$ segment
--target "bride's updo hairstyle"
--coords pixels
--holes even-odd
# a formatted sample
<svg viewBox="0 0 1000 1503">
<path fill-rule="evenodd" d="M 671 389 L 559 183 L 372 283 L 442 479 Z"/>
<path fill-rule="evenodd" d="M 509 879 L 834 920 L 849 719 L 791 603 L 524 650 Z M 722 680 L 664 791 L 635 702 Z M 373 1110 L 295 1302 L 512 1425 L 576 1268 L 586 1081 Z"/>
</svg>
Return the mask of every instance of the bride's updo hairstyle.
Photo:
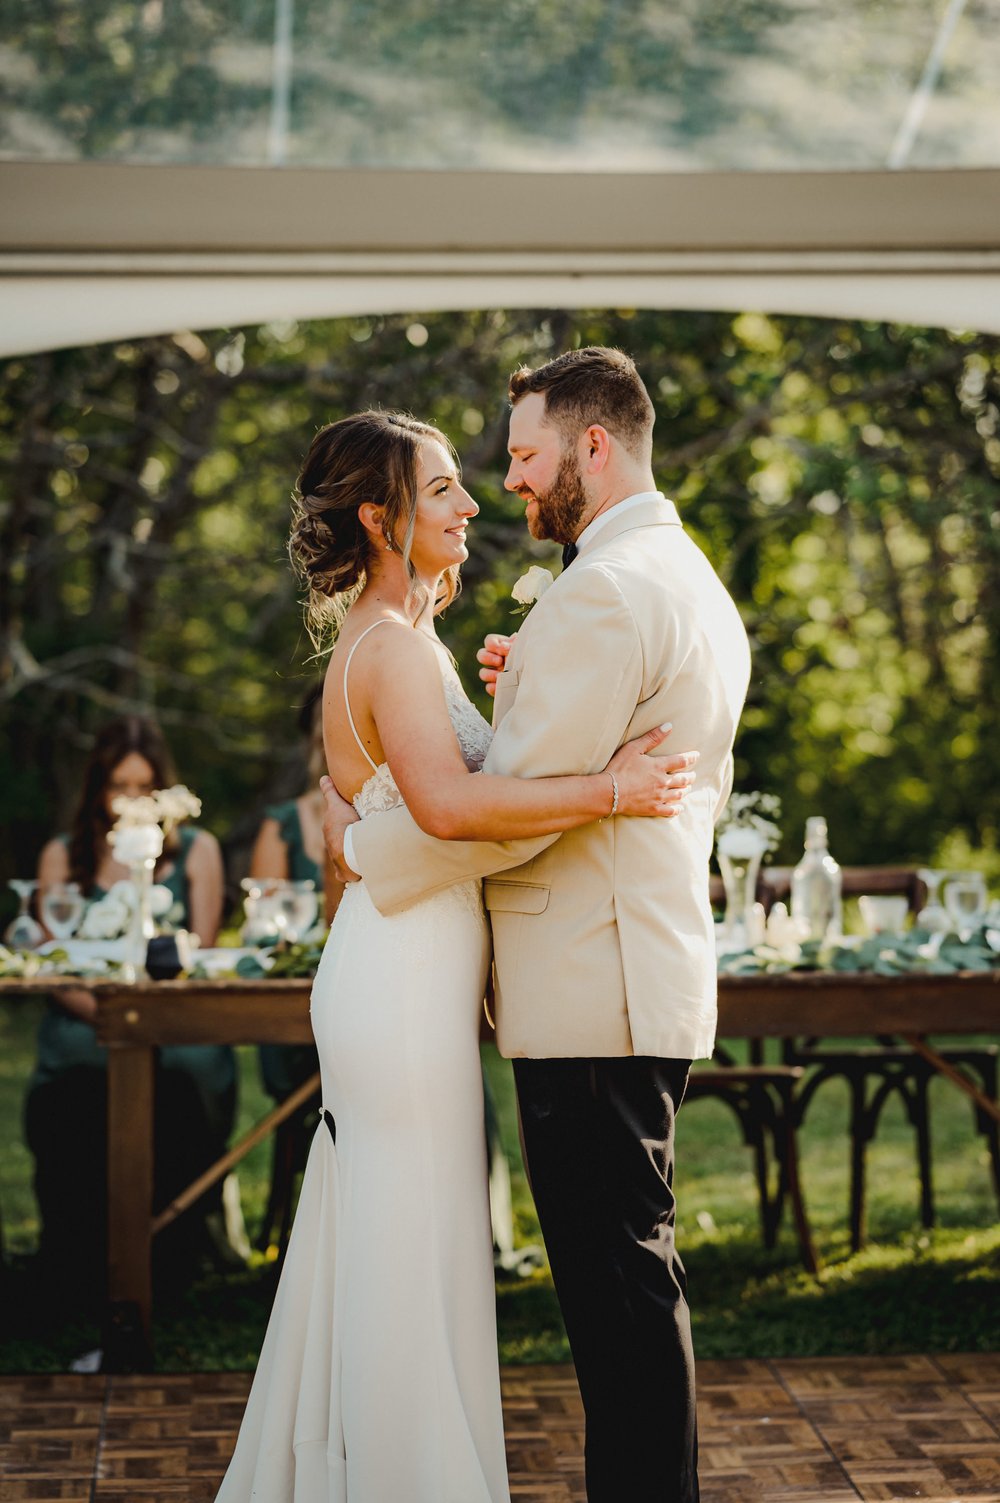
<svg viewBox="0 0 1000 1503">
<path fill-rule="evenodd" d="M 372 410 L 355 414 L 325 426 L 314 437 L 297 480 L 288 550 L 295 571 L 307 586 L 306 623 L 317 650 L 335 632 L 371 573 L 381 548 L 373 542 L 359 519 L 358 508 L 366 502 L 382 507 L 383 548 L 401 554 L 410 585 L 406 609 L 415 620 L 426 603 L 426 592 L 409 559 L 416 518 L 418 457 L 421 444 L 429 439 L 440 442 L 458 466 L 454 448 L 442 432 L 405 414 Z M 459 593 L 458 566 L 445 571 L 434 612 L 442 611 Z"/>
</svg>

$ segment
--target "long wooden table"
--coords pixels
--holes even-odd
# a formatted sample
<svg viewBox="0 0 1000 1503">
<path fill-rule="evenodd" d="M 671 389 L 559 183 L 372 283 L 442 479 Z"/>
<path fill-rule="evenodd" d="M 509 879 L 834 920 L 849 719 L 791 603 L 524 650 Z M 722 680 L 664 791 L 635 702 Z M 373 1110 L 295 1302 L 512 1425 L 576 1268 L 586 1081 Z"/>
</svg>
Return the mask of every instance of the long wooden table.
<svg viewBox="0 0 1000 1503">
<path fill-rule="evenodd" d="M 152 1301 L 150 1265 L 152 1236 L 154 1048 L 168 1044 L 308 1043 L 312 1038 L 308 1012 L 311 980 L 225 980 L 152 982 L 129 986 L 111 982 L 90 983 L 98 1004 L 97 1036 L 108 1048 L 109 1297 L 111 1304 L 107 1355 L 111 1364 L 138 1368 L 151 1362 L 149 1335 Z M 1000 1024 L 1000 971 L 962 973 L 948 976 L 805 973 L 720 978 L 719 1035 L 725 1038 L 902 1034 L 918 1039 L 929 1034 L 996 1033 Z M 37 989 L 39 982 L 26 987 L 0 982 L 0 990 Z M 484 1038 L 493 1037 L 484 1020 Z"/>
</svg>

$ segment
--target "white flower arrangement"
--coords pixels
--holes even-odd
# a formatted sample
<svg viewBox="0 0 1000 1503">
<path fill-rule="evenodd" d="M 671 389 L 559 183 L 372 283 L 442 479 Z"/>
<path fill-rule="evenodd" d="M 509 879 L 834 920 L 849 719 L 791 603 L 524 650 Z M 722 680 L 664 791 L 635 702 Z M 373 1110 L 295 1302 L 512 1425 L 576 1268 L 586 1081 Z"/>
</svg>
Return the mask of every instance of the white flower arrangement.
<svg viewBox="0 0 1000 1503">
<path fill-rule="evenodd" d="M 157 789 L 150 795 L 135 797 L 119 796 L 112 801 L 112 810 L 118 816 L 115 827 L 162 825 L 168 833 L 173 826 L 186 818 L 196 818 L 200 815 L 202 806 L 200 799 L 184 785 L 177 784 L 167 789 Z"/>
<path fill-rule="evenodd" d="M 118 796 L 110 805 L 117 820 L 107 836 L 117 861 L 133 870 L 134 878 L 116 882 L 105 896 L 89 904 L 78 932 L 79 938 L 107 940 L 131 934 L 134 928 L 142 927 L 147 934 L 153 932 L 152 920 L 180 918 L 181 910 L 167 886 L 150 884 L 153 866 L 162 853 L 165 833 L 181 820 L 201 814 L 201 801 L 184 785 L 179 784 L 138 797 Z"/>
<path fill-rule="evenodd" d="M 118 823 L 108 835 L 115 857 L 121 864 L 131 867 L 145 861 L 155 862 L 163 852 L 163 833 L 157 823 L 124 824 Z"/>
<path fill-rule="evenodd" d="M 137 888 L 131 880 L 125 879 L 117 881 L 102 898 L 96 899 L 88 905 L 76 935 L 78 939 L 107 940 L 120 938 L 128 932 L 138 899 Z M 174 905 L 174 898 L 169 888 L 162 884 L 155 884 L 150 889 L 150 910 L 154 918 L 163 918 L 169 914 Z"/>
<path fill-rule="evenodd" d="M 117 818 L 108 836 L 116 857 L 123 865 L 133 867 L 142 862 L 156 861 L 162 853 L 165 834 L 176 824 L 187 817 L 197 817 L 201 810 L 201 801 L 184 785 L 177 784 L 167 789 L 157 789 L 152 794 L 134 797 L 120 796 L 113 799 L 111 807 Z"/>
<path fill-rule="evenodd" d="M 160 810 L 156 794 L 131 797 L 120 795 L 112 800 L 111 808 L 117 817 L 113 830 L 120 830 L 133 827 L 145 827 L 158 824 L 160 819 Z"/>
<path fill-rule="evenodd" d="M 753 792 L 732 794 L 720 819 L 717 829 L 717 847 L 720 852 L 736 860 L 748 859 L 758 854 L 765 854 L 776 848 L 782 834 L 774 820 L 781 817 L 781 802 L 779 796 Z"/>
<path fill-rule="evenodd" d="M 534 564 L 515 583 L 511 591 L 512 598 L 522 610 L 525 614 L 530 608 L 554 583 L 553 575 L 549 570 Z"/>
</svg>

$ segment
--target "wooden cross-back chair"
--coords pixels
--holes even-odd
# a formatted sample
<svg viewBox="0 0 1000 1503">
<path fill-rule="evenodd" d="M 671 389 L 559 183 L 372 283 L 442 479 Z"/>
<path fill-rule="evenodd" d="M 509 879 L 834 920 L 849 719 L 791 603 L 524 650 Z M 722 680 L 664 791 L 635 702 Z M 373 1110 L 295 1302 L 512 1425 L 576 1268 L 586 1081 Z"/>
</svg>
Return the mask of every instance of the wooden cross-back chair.
<svg viewBox="0 0 1000 1503">
<path fill-rule="evenodd" d="M 799 1127 L 818 1089 L 829 1079 L 845 1079 L 850 1093 L 850 1230 L 852 1250 L 861 1249 L 866 1238 L 866 1150 L 876 1133 L 882 1111 L 892 1094 L 899 1095 L 915 1134 L 922 1224 L 927 1228 L 935 1224 L 930 1133 L 929 1085 L 938 1072 L 925 1058 L 893 1036 L 875 1034 L 875 1043 L 846 1048 L 842 1042 L 826 1046 L 821 1039 L 806 1036 L 786 1039 L 782 1045 L 782 1063 L 808 1071 L 794 1098 L 795 1127 Z M 906 867 L 843 867 L 841 888 L 845 897 L 880 894 L 905 896 L 912 915 L 926 902 L 926 889 L 915 869 Z M 937 1052 L 957 1068 L 977 1078 L 985 1097 L 997 1101 L 998 1051 L 996 1045 L 943 1047 Z M 996 1121 L 974 1103 L 975 1130 L 987 1140 L 995 1192 L 1000 1200 L 1000 1132 Z M 788 901 L 792 868 L 768 868 L 762 872 L 758 895 L 768 912 L 775 901 Z"/>
<path fill-rule="evenodd" d="M 733 1112 L 752 1155 L 764 1246 L 774 1248 L 786 1201 L 791 1207 L 802 1263 L 813 1274 L 819 1268 L 802 1193 L 798 1162 L 796 1094 L 805 1072 L 803 1067 L 785 1062 L 773 1064 L 764 1061 L 758 1040 L 753 1040 L 748 1063 L 737 1062 L 722 1044 L 717 1044 L 711 1064 L 691 1071 L 685 1100 L 689 1103 L 708 1098 L 719 1100 Z M 714 907 L 724 906 L 724 892 L 721 877 L 710 877 L 710 896 Z"/>
</svg>

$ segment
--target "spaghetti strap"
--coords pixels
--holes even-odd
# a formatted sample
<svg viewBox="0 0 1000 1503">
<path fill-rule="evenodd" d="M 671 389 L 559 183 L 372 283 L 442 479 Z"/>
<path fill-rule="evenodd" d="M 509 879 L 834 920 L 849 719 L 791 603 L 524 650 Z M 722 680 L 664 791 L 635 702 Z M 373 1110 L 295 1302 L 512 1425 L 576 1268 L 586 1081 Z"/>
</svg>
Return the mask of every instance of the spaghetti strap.
<svg viewBox="0 0 1000 1503">
<path fill-rule="evenodd" d="M 351 709 L 348 690 L 348 676 L 352 658 L 357 648 L 367 634 L 381 624 L 395 624 L 388 618 L 383 618 L 373 623 L 358 636 L 351 648 L 345 664 L 343 679 L 344 698 L 348 722 L 357 745 L 373 770 L 378 772 L 378 766 L 371 757 L 357 732 Z"/>
</svg>

